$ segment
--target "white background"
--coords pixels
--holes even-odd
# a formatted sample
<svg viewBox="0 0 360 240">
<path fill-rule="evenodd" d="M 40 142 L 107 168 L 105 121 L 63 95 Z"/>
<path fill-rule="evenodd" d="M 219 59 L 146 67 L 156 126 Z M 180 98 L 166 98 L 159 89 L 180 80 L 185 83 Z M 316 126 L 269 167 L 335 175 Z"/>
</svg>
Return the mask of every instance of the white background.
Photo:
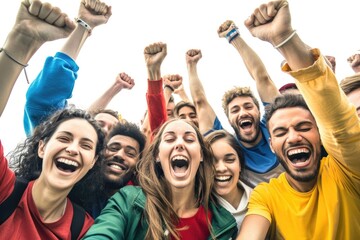
<svg viewBox="0 0 360 240">
<path fill-rule="evenodd" d="M 72 98 L 69 102 L 85 108 L 111 85 L 118 73 L 125 72 L 135 79 L 135 86 L 131 91 L 123 89 L 108 107 L 120 112 L 128 121 L 139 123 L 146 108 L 145 92 L 147 75 L 144 61 L 143 50 L 149 44 L 160 41 L 167 43 L 168 53 L 162 65 L 162 74 L 179 74 L 183 76 L 186 91 L 190 97 L 185 60 L 185 52 L 191 48 L 201 49 L 203 57 L 198 64 L 198 74 L 204 86 L 208 98 L 225 127 L 230 130 L 221 106 L 221 99 L 224 92 L 234 86 L 251 86 L 256 93 L 253 82 L 236 50 L 224 39 L 220 39 L 217 34 L 218 27 L 227 19 L 233 20 L 238 26 L 242 36 L 259 55 L 264 62 L 271 77 L 278 87 L 294 80 L 280 71 L 281 56 L 270 44 L 253 38 L 242 23 L 264 1 L 254 0 L 184 0 L 180 1 L 162 0 L 108 0 L 107 3 L 113 7 L 113 14 L 108 23 L 94 29 L 92 36 L 86 42 L 78 58 L 77 62 L 80 68 Z M 319 47 L 323 54 L 335 56 L 337 61 L 336 74 L 339 80 L 354 73 L 345 59 L 360 48 L 359 17 L 360 1 L 350 0 L 335 1 L 315 0 L 289 0 L 293 26 L 304 41 L 312 47 Z M 26 89 L 28 88 L 23 72 L 18 79 L 6 108 L 0 120 L 0 137 L 7 153 L 20 141 L 24 139 L 22 120 Z M 59 40 L 45 44 L 32 58 L 27 69 L 31 82 L 41 70 L 46 57 L 55 54 L 61 47 L 65 40 Z M 13 25 L 20 1 L 0 0 L 2 10 L 0 16 L 0 43 L 5 42 L 6 35 Z M 77 16 L 79 0 L 48 0 L 53 4 L 58 6 L 72 18 Z"/>
</svg>

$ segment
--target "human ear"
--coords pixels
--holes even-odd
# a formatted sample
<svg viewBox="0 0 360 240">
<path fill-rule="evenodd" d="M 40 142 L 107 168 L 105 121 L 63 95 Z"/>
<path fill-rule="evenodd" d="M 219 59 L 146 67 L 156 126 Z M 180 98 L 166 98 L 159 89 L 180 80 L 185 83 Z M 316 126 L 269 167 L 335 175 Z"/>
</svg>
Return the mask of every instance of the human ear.
<svg viewBox="0 0 360 240">
<path fill-rule="evenodd" d="M 270 145 L 269 143 L 271 151 L 274 153 L 275 153 L 275 152 L 272 146 L 272 142 L 271 137 L 269 137 L 269 141 Z"/>
<path fill-rule="evenodd" d="M 43 158 L 44 157 L 45 145 L 44 141 L 42 140 L 40 140 L 38 146 L 38 154 L 39 158 Z"/>
</svg>

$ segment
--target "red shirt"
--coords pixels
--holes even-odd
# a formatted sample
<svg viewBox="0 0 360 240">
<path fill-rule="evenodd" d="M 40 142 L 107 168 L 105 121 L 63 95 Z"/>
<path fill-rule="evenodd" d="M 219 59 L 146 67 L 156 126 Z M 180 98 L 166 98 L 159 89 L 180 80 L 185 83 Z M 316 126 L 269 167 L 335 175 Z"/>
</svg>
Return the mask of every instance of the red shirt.
<svg viewBox="0 0 360 240">
<path fill-rule="evenodd" d="M 179 236 L 180 234 L 180 239 L 192 240 L 196 240 L 207 239 L 210 235 L 210 230 L 209 232 L 208 224 L 206 219 L 205 210 L 203 206 L 201 205 L 198 210 L 197 212 L 194 216 L 187 218 L 180 218 L 179 220 L 179 224 L 177 225 L 177 229 L 185 228 L 182 230 L 178 230 Z M 212 219 L 212 214 L 209 210 L 208 212 L 208 216 L 210 224 Z"/>
<path fill-rule="evenodd" d="M 56 240 L 60 239 L 67 240 L 71 240 L 71 234 L 70 230 L 73 214 L 73 206 L 70 200 L 67 198 L 67 204 L 64 215 L 56 222 L 48 223 L 44 223 L 40 214 L 32 198 L 32 189 L 34 181 L 30 181 L 16 209 L 3 224 L 0 225 L 0 239 L 21 239 L 44 240 L 42 239 L 51 240 Z M 8 167 L 7 159 L 4 156 L 3 147 L 0 140 L 0 203 L 4 201 L 11 193 L 14 187 L 15 179 L 15 175 Z M 78 239 L 82 238 L 86 232 L 94 222 L 90 215 L 86 213 L 84 224 Z"/>
</svg>

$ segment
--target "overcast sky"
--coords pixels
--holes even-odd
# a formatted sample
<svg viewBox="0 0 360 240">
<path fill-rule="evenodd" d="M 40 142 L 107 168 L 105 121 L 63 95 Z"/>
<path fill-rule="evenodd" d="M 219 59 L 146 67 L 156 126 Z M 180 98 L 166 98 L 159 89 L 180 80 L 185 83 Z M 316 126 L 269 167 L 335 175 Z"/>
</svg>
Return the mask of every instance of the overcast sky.
<svg viewBox="0 0 360 240">
<path fill-rule="evenodd" d="M 129 1 L 111 0 L 107 1 L 113 8 L 113 14 L 107 24 L 96 28 L 85 44 L 78 58 L 77 62 L 80 67 L 78 79 L 70 102 L 85 109 L 111 84 L 119 72 L 126 72 L 136 80 L 133 90 L 123 90 L 108 106 L 118 111 L 131 122 L 138 123 L 146 108 L 145 96 L 147 79 L 143 50 L 149 44 L 160 41 L 167 43 L 168 53 L 162 65 L 162 74 L 179 74 L 183 76 L 186 91 L 190 97 L 185 60 L 185 54 L 188 49 L 194 48 L 201 49 L 203 57 L 198 64 L 198 73 L 211 103 L 223 124 L 228 129 L 227 120 L 221 108 L 221 98 L 224 92 L 234 86 L 250 86 L 256 91 L 253 82 L 236 50 L 223 39 L 218 38 L 217 29 L 227 19 L 234 20 L 246 42 L 256 51 L 263 61 L 275 84 L 279 87 L 288 82 L 294 81 L 290 77 L 280 71 L 281 56 L 270 44 L 254 38 L 242 24 L 255 8 L 266 1 L 252 0 L 184 0 L 180 1 L 158 0 L 134 0 Z M 347 57 L 360 48 L 359 17 L 360 1 L 352 0 L 335 1 L 315 0 L 289 0 L 293 27 L 308 45 L 320 48 L 323 54 L 335 56 L 337 61 L 336 72 L 339 81 L 346 76 L 354 74 L 346 61 Z M 15 86 L 6 108 L 0 120 L 0 137 L 7 153 L 13 149 L 18 142 L 24 140 L 24 134 L 22 121 L 26 90 L 28 86 L 22 72 Z M 58 40 L 44 45 L 31 60 L 27 70 L 31 82 L 41 70 L 46 57 L 55 54 L 61 47 L 65 40 Z M 4 42 L 7 33 L 12 27 L 20 1 L 0 0 L 2 8 L 0 19 L 0 42 Z M 76 17 L 78 6 L 78 0 L 48 0 L 53 4 L 59 7 L 71 17 Z"/>
</svg>

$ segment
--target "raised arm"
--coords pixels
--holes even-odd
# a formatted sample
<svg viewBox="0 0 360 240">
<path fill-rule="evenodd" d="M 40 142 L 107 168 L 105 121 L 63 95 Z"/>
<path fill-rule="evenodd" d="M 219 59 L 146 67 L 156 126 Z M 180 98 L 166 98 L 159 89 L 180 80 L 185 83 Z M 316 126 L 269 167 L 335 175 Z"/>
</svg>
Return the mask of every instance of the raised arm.
<svg viewBox="0 0 360 240">
<path fill-rule="evenodd" d="M 186 61 L 189 79 L 190 92 L 196 109 L 199 122 L 199 127 L 202 134 L 204 134 L 209 131 L 213 129 L 214 122 L 216 118 L 216 114 L 207 99 L 204 88 L 199 78 L 197 71 L 197 65 L 198 61 L 202 58 L 201 50 L 197 49 L 191 49 L 186 52 Z"/>
<path fill-rule="evenodd" d="M 162 124 L 166 121 L 167 117 L 166 106 L 164 95 L 163 86 L 163 81 L 161 77 L 161 65 L 163 61 L 167 54 L 167 45 L 161 42 L 157 42 L 149 45 L 144 49 L 144 55 L 147 69 L 148 77 L 148 88 L 146 96 L 148 108 L 148 115 L 150 127 L 152 134 L 154 134 Z"/>
<path fill-rule="evenodd" d="M 262 102 L 270 103 L 280 94 L 276 86 L 270 77 L 268 73 L 264 64 L 258 55 L 244 40 L 240 35 L 237 27 L 233 21 L 227 20 L 219 27 L 218 32 L 219 36 L 226 38 L 233 47 L 237 50 L 241 57 L 248 71 L 251 76 L 255 81 L 258 93 L 260 97 Z M 232 38 L 229 36 L 233 34 Z"/>
<path fill-rule="evenodd" d="M 92 6 L 90 0 L 86 0 L 80 2 L 76 28 L 67 39 L 60 52 L 56 53 L 54 57 L 48 57 L 45 62 L 43 69 L 29 87 L 26 94 L 26 100 L 24 112 L 24 126 L 26 134 L 29 135 L 34 128 L 56 110 L 65 108 L 67 104 L 67 99 L 71 98 L 77 76 L 77 72 L 79 68 L 75 61 L 79 54 L 86 40 L 94 30 L 98 26 L 107 22 L 112 13 L 110 7 L 99 1 L 96 1 L 96 5 Z M 97 4 L 104 5 L 102 8 L 97 7 Z"/>
<path fill-rule="evenodd" d="M 111 7 L 105 4 L 104 2 L 88 0 L 81 0 L 80 5 L 78 13 L 78 17 L 75 19 L 77 23 L 77 27 L 67 40 L 61 50 L 61 52 L 66 54 L 74 60 L 76 60 L 86 40 L 91 34 L 94 29 L 98 26 L 107 23 L 112 14 Z M 91 3 L 94 2 L 94 5 Z"/>
<path fill-rule="evenodd" d="M 99 98 L 94 101 L 88 109 L 89 112 L 96 112 L 96 111 L 101 109 L 105 109 L 110 102 L 122 89 L 126 89 L 130 90 L 134 87 L 135 83 L 134 79 L 133 79 L 127 74 L 123 72 L 123 73 L 118 74 L 115 79 L 115 81 Z"/>
<path fill-rule="evenodd" d="M 182 101 L 189 102 L 191 102 L 191 100 L 188 96 L 184 88 L 184 84 L 183 79 L 180 75 L 176 74 L 177 75 L 170 75 L 170 80 L 171 82 L 175 82 L 174 90 L 173 93 L 178 95 Z M 179 84 L 177 84 L 177 79 L 180 79 L 181 77 L 181 83 Z M 165 78 L 164 81 L 166 81 Z M 166 84 L 166 82 L 163 83 Z"/>
<path fill-rule="evenodd" d="M 0 88 L 1 92 L 0 97 L 0 116 L 1 116 L 11 93 L 13 87 L 19 75 L 35 52 L 46 42 L 66 37 L 74 30 L 75 24 L 70 20 L 66 14 L 61 12 L 59 8 L 55 7 L 48 3 L 43 3 L 37 0 L 31 1 L 25 0 L 21 2 L 14 25 L 9 33 L 0 53 Z"/>
</svg>

